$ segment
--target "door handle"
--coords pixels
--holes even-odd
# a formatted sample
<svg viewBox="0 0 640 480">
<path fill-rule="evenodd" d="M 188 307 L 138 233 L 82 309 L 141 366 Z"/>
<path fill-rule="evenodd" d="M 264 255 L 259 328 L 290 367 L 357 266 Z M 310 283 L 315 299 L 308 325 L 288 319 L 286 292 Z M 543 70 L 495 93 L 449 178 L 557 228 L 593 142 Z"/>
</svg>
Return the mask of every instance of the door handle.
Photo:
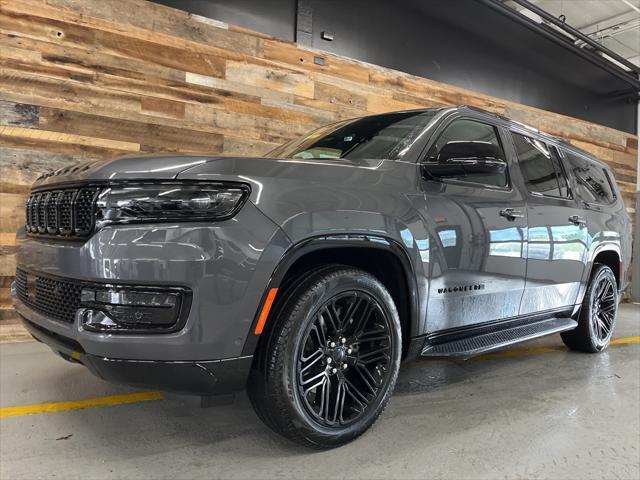
<svg viewBox="0 0 640 480">
<path fill-rule="evenodd" d="M 515 210 L 512 208 L 507 208 L 500 211 L 500 216 L 504 217 L 508 220 L 512 221 L 517 218 L 523 218 L 524 216 L 525 215 L 521 211 Z"/>
<path fill-rule="evenodd" d="M 577 215 L 573 215 L 568 218 L 568 219 L 570 222 L 576 225 L 586 225 L 586 219 Z"/>
</svg>

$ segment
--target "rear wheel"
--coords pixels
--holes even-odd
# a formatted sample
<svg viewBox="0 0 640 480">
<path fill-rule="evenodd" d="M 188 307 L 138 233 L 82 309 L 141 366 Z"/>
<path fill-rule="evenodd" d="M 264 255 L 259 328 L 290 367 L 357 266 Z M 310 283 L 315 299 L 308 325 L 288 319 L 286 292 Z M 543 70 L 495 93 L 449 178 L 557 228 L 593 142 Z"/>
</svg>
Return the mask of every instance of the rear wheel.
<svg viewBox="0 0 640 480">
<path fill-rule="evenodd" d="M 275 431 L 299 443 L 316 448 L 331 448 L 349 442 L 367 430 L 382 412 L 394 387 L 398 373 L 401 353 L 401 332 L 397 310 L 389 293 L 377 279 L 364 271 L 350 267 L 332 266 L 317 271 L 303 279 L 298 285 L 285 292 L 286 300 L 279 307 L 269 329 L 268 336 L 260 347 L 259 356 L 249 384 L 250 398 L 260 417 Z"/>
<path fill-rule="evenodd" d="M 561 334 L 563 341 L 569 348 L 590 353 L 596 353 L 605 350 L 610 342 L 615 325 L 618 302 L 617 282 L 611 269 L 607 265 L 596 264 L 592 273 L 591 280 L 584 298 L 578 321 L 578 328 Z"/>
</svg>

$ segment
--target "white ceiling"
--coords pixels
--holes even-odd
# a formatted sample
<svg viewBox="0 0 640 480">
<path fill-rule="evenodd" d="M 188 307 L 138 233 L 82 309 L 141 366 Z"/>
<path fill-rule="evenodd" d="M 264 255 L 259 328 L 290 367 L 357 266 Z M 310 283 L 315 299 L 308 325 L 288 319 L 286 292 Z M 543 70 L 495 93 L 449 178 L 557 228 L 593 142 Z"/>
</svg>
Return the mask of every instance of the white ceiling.
<svg viewBox="0 0 640 480">
<path fill-rule="evenodd" d="M 539 7 L 557 17 L 563 14 L 566 18 L 566 23 L 599 42 L 609 49 L 640 67 L 640 0 L 529 0 Z M 511 6 L 520 11 L 525 10 L 520 6 L 510 1 Z"/>
</svg>

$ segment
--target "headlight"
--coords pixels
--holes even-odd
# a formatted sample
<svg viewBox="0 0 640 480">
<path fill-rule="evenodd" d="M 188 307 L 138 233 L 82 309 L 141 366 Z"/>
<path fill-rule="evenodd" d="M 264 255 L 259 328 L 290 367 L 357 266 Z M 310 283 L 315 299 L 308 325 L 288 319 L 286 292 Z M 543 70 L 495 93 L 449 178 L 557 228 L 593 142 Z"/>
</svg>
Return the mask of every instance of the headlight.
<svg viewBox="0 0 640 480">
<path fill-rule="evenodd" d="M 218 183 L 173 183 L 151 184 L 127 184 L 111 186 L 100 193 L 97 200 L 97 226 L 115 223 L 222 220 L 230 218 L 237 213 L 250 193 L 249 187 L 243 184 L 222 182 Z"/>
</svg>

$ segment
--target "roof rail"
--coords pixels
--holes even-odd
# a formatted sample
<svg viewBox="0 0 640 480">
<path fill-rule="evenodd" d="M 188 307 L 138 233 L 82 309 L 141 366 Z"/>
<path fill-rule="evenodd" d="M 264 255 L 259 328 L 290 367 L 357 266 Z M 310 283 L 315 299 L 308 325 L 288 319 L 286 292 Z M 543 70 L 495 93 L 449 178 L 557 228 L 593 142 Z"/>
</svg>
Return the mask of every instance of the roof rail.
<svg viewBox="0 0 640 480">
<path fill-rule="evenodd" d="M 464 108 L 475 111 L 481 113 L 493 116 L 497 118 L 501 119 L 505 121 L 510 121 L 512 120 L 500 114 L 474 106 L 468 105 L 459 105 L 458 108 Z"/>
</svg>

